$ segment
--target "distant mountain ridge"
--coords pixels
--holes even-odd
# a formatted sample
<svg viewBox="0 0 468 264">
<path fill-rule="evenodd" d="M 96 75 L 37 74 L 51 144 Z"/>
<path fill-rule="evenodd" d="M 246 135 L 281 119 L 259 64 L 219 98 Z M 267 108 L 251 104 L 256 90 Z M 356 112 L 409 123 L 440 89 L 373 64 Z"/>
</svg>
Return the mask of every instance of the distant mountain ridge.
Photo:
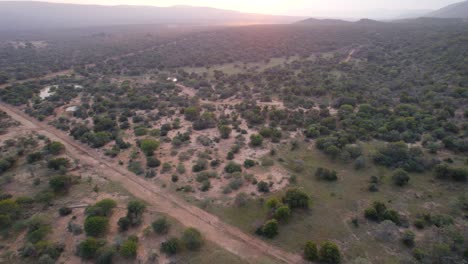
<svg viewBox="0 0 468 264">
<path fill-rule="evenodd" d="M 339 19 L 321 19 L 313 18 L 310 18 L 303 20 L 296 23 L 296 24 L 300 24 L 319 25 L 340 25 L 351 24 L 352 22 Z"/>
<path fill-rule="evenodd" d="M 336 19 L 322 19 L 310 18 L 298 22 L 295 24 L 312 25 L 324 26 L 328 25 L 332 26 L 343 25 L 350 25 L 354 24 L 365 25 L 375 25 L 384 24 L 385 22 L 369 19 L 361 19 L 357 21 L 353 22 L 344 20 Z"/>
<path fill-rule="evenodd" d="M 216 25 L 227 24 L 259 24 L 290 23 L 300 21 L 301 17 L 267 15 L 243 13 L 235 11 L 226 10 L 204 7 L 182 6 L 163 7 L 145 6 L 127 6 L 129 5 L 115 6 L 87 5 L 23 1 L 8 1 L 4 2 L 0 2 L 0 30 L 24 30 L 54 28 L 72 28 L 111 25 L 140 24 L 186 24 Z"/>
<path fill-rule="evenodd" d="M 445 7 L 430 13 L 425 16 L 431 17 L 446 18 L 463 18 L 468 19 L 468 1 L 464 1 L 462 2 L 456 3 Z"/>
</svg>

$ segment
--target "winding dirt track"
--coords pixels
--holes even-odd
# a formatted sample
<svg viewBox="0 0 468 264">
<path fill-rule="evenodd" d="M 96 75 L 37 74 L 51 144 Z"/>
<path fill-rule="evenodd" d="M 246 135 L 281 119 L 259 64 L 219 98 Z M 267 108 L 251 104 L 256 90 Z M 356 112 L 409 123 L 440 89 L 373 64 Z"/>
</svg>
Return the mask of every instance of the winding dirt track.
<svg viewBox="0 0 468 264">
<path fill-rule="evenodd" d="M 206 238 L 232 253 L 242 258 L 248 263 L 258 263 L 267 259 L 272 259 L 267 263 L 303 263 L 302 257 L 296 254 L 291 253 L 270 245 L 262 240 L 247 234 L 240 230 L 223 222 L 217 217 L 201 209 L 186 202 L 182 199 L 166 190 L 152 183 L 148 182 L 144 179 L 128 172 L 125 168 L 112 164 L 110 160 L 95 150 L 72 139 L 67 134 L 41 122 L 29 116 L 20 110 L 4 103 L 0 101 L 0 110 L 4 111 L 14 119 L 21 123 L 25 129 L 33 130 L 48 137 L 52 140 L 61 142 L 66 146 L 67 154 L 71 157 L 78 160 L 83 164 L 97 168 L 107 179 L 119 183 L 136 197 L 147 202 L 153 210 L 162 212 L 176 219 L 186 226 L 192 226 L 197 228 L 203 233 Z"/>
</svg>

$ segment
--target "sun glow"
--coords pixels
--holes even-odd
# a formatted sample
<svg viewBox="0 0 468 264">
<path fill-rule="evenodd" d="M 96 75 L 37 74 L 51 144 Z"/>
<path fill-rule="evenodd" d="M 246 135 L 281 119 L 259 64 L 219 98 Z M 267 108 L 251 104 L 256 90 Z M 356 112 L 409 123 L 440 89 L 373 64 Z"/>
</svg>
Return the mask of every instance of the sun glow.
<svg viewBox="0 0 468 264">
<path fill-rule="evenodd" d="M 36 0 L 39 1 L 45 1 L 63 3 L 88 4 L 111 5 L 140 5 L 163 6 L 183 5 L 200 6 L 241 11 L 243 12 L 269 14 L 296 14 L 306 11 L 316 13 L 347 13 L 359 10 L 384 9 L 390 10 L 395 9 L 421 9 L 421 4 L 420 0 L 362 0 L 358 1 L 344 0 L 233 0 L 139 0 Z M 461 0 L 426 0 L 423 8 L 430 8 L 435 9 L 457 2 Z"/>
</svg>

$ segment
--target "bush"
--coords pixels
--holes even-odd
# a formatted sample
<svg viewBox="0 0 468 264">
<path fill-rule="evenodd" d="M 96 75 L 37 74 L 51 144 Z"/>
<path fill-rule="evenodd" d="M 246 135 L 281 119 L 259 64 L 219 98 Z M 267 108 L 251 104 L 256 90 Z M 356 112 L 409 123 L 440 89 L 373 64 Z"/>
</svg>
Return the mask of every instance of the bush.
<svg viewBox="0 0 468 264">
<path fill-rule="evenodd" d="M 436 166 L 434 171 L 437 178 L 442 179 L 451 179 L 455 181 L 459 181 L 462 182 L 467 181 L 468 177 L 468 170 L 461 168 L 452 168 L 450 167 L 446 164 L 440 164 Z"/>
<path fill-rule="evenodd" d="M 354 168 L 357 170 L 359 170 L 365 168 L 366 164 L 366 160 L 364 156 L 360 156 L 355 160 L 354 164 Z"/>
<path fill-rule="evenodd" d="M 103 199 L 95 204 L 86 208 L 85 213 L 88 216 L 103 216 L 108 217 L 112 213 L 112 209 L 116 207 L 116 205 L 117 205 L 115 201 L 111 199 Z"/>
<path fill-rule="evenodd" d="M 204 192 L 208 191 L 211 187 L 211 183 L 210 180 L 204 180 L 202 183 L 201 187 L 200 188 L 201 191 Z"/>
<path fill-rule="evenodd" d="M 372 221 L 381 222 L 385 220 L 389 220 L 393 222 L 397 225 L 400 225 L 401 223 L 399 215 L 396 211 L 387 209 L 386 205 L 380 202 L 374 202 L 373 205 L 365 210 L 364 214 L 366 218 L 372 220 Z"/>
<path fill-rule="evenodd" d="M 228 139 L 229 138 L 232 131 L 231 127 L 230 127 L 226 125 L 222 125 L 218 127 L 218 129 L 220 133 L 221 138 L 226 139 Z"/>
<path fill-rule="evenodd" d="M 77 254 L 82 258 L 87 259 L 91 259 L 95 257 L 96 253 L 98 250 L 102 245 L 98 240 L 92 237 L 90 237 L 85 240 L 79 243 L 79 244 L 77 248 Z"/>
<path fill-rule="evenodd" d="M 86 218 L 84 225 L 84 229 L 87 235 L 90 236 L 95 236 L 95 237 L 104 235 L 108 228 L 109 222 L 107 218 L 102 216 L 91 216 Z"/>
<path fill-rule="evenodd" d="M 303 255 L 305 260 L 310 261 L 317 261 L 318 259 L 318 252 L 317 245 L 313 242 L 311 241 L 307 241 L 309 242 L 306 242 Z"/>
<path fill-rule="evenodd" d="M 242 169 L 241 165 L 238 164 L 233 162 L 229 162 L 224 169 L 225 172 L 228 173 L 242 172 Z"/>
<path fill-rule="evenodd" d="M 269 199 L 268 199 L 266 203 L 266 204 L 269 209 L 275 209 L 282 205 L 279 199 L 274 197 L 273 197 Z"/>
<path fill-rule="evenodd" d="M 127 258 L 134 258 L 137 256 L 138 244 L 138 239 L 130 238 L 128 238 L 120 247 L 119 252 L 122 257 Z"/>
<path fill-rule="evenodd" d="M 244 167 L 247 168 L 251 168 L 255 166 L 256 164 L 257 163 L 253 160 L 247 159 L 244 161 Z"/>
<path fill-rule="evenodd" d="M 152 223 L 152 227 L 155 233 L 162 235 L 163 234 L 167 234 L 169 230 L 170 226 L 169 222 L 168 221 L 165 217 L 160 217 L 160 218 L 156 220 Z"/>
<path fill-rule="evenodd" d="M 37 215 L 33 217 L 27 222 L 27 228 L 28 228 L 26 236 L 27 241 L 28 241 L 34 244 L 42 240 L 50 233 L 51 229 L 49 224 L 44 217 Z"/>
<path fill-rule="evenodd" d="M 129 218 L 127 217 L 121 217 L 118 221 L 119 231 L 124 232 L 122 231 L 127 231 L 129 228 L 131 224 L 131 222 Z"/>
<path fill-rule="evenodd" d="M 237 190 L 241 188 L 244 183 L 244 180 L 241 178 L 235 178 L 230 181 L 228 187 L 229 185 L 229 188 L 233 190 Z"/>
<path fill-rule="evenodd" d="M 55 193 L 56 192 L 64 192 L 68 191 L 71 185 L 72 181 L 70 176 L 58 175 L 60 176 L 53 176 L 49 181 L 49 185 Z"/>
<path fill-rule="evenodd" d="M 333 171 L 323 168 L 318 168 L 315 173 L 316 177 L 317 177 L 322 180 L 331 181 L 335 181 L 339 178 L 337 176 L 337 172 L 333 170 Z"/>
<path fill-rule="evenodd" d="M 42 153 L 38 152 L 36 152 L 29 154 L 27 157 L 27 163 L 32 163 L 42 160 L 43 156 Z M 1 167 L 0 170 L 1 172 Z"/>
<path fill-rule="evenodd" d="M 291 215 L 291 210 L 288 205 L 284 205 L 279 207 L 275 210 L 274 215 L 273 217 L 280 222 L 287 222 L 289 219 Z"/>
<path fill-rule="evenodd" d="M 142 164 L 138 161 L 130 161 L 128 165 L 128 170 L 132 172 L 137 175 L 140 175 L 144 173 L 144 169 L 142 168 Z"/>
<path fill-rule="evenodd" d="M 194 121 L 198 119 L 200 115 L 200 111 L 198 107 L 189 107 L 184 109 L 184 115 L 186 120 L 190 121 Z"/>
<path fill-rule="evenodd" d="M 409 247 L 413 247 L 414 245 L 415 234 L 411 231 L 408 230 L 403 233 L 402 240 L 403 244 Z"/>
<path fill-rule="evenodd" d="M 162 243 L 160 248 L 161 252 L 162 252 L 169 256 L 177 254 L 180 250 L 180 248 L 181 248 L 179 239 L 173 237 Z"/>
<path fill-rule="evenodd" d="M 192 251 L 197 250 L 203 245 L 203 239 L 201 234 L 197 229 L 193 228 L 187 228 L 183 233 L 182 238 L 182 242 L 187 249 Z"/>
<path fill-rule="evenodd" d="M 341 259 L 340 253 L 339 249 L 337 245 L 331 242 L 324 242 L 321 246 L 319 253 L 319 257 L 320 261 L 325 263 L 332 264 L 336 264 L 340 263 Z"/>
<path fill-rule="evenodd" d="M 127 206 L 127 218 L 129 219 L 132 226 L 140 225 L 142 216 L 146 208 L 146 206 L 143 202 L 135 200 L 134 201 L 130 201 Z"/>
<path fill-rule="evenodd" d="M 147 156 L 151 156 L 153 155 L 155 150 L 159 147 L 159 141 L 152 139 L 147 138 L 149 139 L 144 139 L 140 141 L 140 145 L 139 143 L 141 149 L 145 154 Z"/>
<path fill-rule="evenodd" d="M 379 149 L 378 153 L 374 157 L 374 162 L 377 164 L 393 168 L 402 168 L 407 171 L 414 172 L 421 172 L 425 170 L 425 167 L 422 152 L 417 148 L 410 148 L 403 142 L 399 142 L 395 143 L 391 143 L 387 144 L 384 148 Z"/>
<path fill-rule="evenodd" d="M 309 197 L 306 193 L 301 190 L 294 188 L 295 189 L 290 189 L 288 190 L 283 198 L 283 203 L 288 204 L 291 209 L 300 208 L 305 208 L 305 209 L 309 207 L 309 202 L 310 198 Z"/>
<path fill-rule="evenodd" d="M 65 146 L 60 142 L 52 142 L 48 144 L 44 147 L 44 150 L 49 154 L 54 155 L 58 155 L 62 153 L 65 149 Z"/>
<path fill-rule="evenodd" d="M 266 237 L 271 239 L 278 235 L 278 221 L 274 219 L 267 221 L 263 226 L 261 231 L 262 235 Z"/>
<path fill-rule="evenodd" d="M 47 166 L 48 168 L 56 170 L 60 170 L 60 169 L 69 167 L 70 163 L 68 159 L 66 158 L 55 158 L 57 159 L 52 159 L 48 161 Z"/>
<path fill-rule="evenodd" d="M 250 145 L 253 147 L 257 147 L 262 146 L 263 142 L 263 137 L 261 135 L 257 134 L 252 134 L 250 137 Z"/>
<path fill-rule="evenodd" d="M 113 262 L 113 258 L 115 253 L 115 249 L 112 247 L 102 247 L 104 248 L 100 248 L 97 252 L 97 257 L 95 263 L 98 264 L 112 264 Z"/>
<path fill-rule="evenodd" d="M 425 225 L 425 220 L 423 219 L 416 219 L 414 222 L 414 226 L 419 229 L 424 229 Z"/>
<path fill-rule="evenodd" d="M 11 199 L 0 200 L 0 228 L 5 228 L 10 226 L 13 222 L 13 220 L 17 219 L 20 215 L 21 211 L 21 209 L 17 202 Z"/>
<path fill-rule="evenodd" d="M 200 172 L 207 169 L 208 163 L 209 162 L 205 159 L 201 159 L 201 158 L 196 161 L 196 162 L 192 167 L 192 172 Z"/>
<path fill-rule="evenodd" d="M 392 176 L 392 178 L 394 183 L 399 186 L 403 186 L 407 185 L 410 179 L 409 175 L 408 174 L 405 170 L 401 169 L 396 169 L 398 170 L 395 170 Z"/>
<path fill-rule="evenodd" d="M 63 207 L 59 208 L 59 215 L 62 216 L 66 216 L 72 213 L 72 209 L 68 207 Z"/>
<path fill-rule="evenodd" d="M 160 166 L 161 165 L 161 161 L 158 159 L 154 157 L 150 156 L 151 157 L 147 157 L 147 163 L 146 161 L 147 167 L 151 168 L 155 168 Z"/>
<path fill-rule="evenodd" d="M 269 184 L 263 181 L 260 181 L 257 185 L 257 190 L 260 192 L 264 193 L 268 193 L 270 191 Z"/>
</svg>

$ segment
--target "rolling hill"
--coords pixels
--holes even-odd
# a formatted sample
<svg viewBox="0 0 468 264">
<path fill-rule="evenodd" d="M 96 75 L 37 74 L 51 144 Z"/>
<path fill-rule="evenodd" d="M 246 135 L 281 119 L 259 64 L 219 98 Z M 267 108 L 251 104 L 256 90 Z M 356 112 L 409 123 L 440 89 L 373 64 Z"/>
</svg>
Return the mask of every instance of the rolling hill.
<svg viewBox="0 0 468 264">
<path fill-rule="evenodd" d="M 63 4 L 40 2 L 30 2 L 8 1 L 6 2 L 0 2 L 0 30 L 23 30 L 57 28 L 71 28 L 114 25 L 143 24 L 187 24 L 210 25 L 226 25 L 291 23 L 301 20 L 301 18 L 288 16 L 279 16 L 243 13 L 234 11 L 203 7 L 183 6 L 162 7 L 146 6 L 111 6 L 89 5 Z"/>
<path fill-rule="evenodd" d="M 447 18 L 468 18 L 468 1 L 464 1 L 462 2 L 453 4 L 440 9 L 426 15 L 426 16 L 430 17 Z"/>
</svg>

